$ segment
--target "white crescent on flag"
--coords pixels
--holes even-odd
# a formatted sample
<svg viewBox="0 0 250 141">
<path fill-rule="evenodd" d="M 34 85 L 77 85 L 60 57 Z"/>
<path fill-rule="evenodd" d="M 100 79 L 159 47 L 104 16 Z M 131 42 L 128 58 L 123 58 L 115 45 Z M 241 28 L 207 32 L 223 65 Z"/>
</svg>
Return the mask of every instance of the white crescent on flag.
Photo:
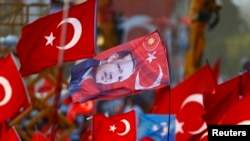
<svg viewBox="0 0 250 141">
<path fill-rule="evenodd" d="M 121 133 L 117 133 L 117 135 L 122 136 L 126 135 L 130 130 L 130 124 L 126 119 L 122 119 L 121 121 L 121 123 L 122 121 L 125 126 L 125 131 Z"/>
<path fill-rule="evenodd" d="M 11 100 L 12 94 L 12 89 L 10 84 L 8 80 L 4 77 L 0 76 L 0 85 L 4 86 L 3 87 L 5 92 L 4 91 L 4 96 L 2 100 L 0 102 L 0 106 L 2 106 L 9 102 L 10 98 Z"/>
<path fill-rule="evenodd" d="M 203 99 L 202 94 L 191 94 L 193 95 L 188 96 L 184 101 L 181 106 L 181 109 L 187 104 L 191 102 L 195 102 L 201 105 L 202 107 L 203 105 Z"/>
<path fill-rule="evenodd" d="M 136 76 L 135 85 L 135 90 L 144 90 L 153 88 L 159 86 L 161 82 L 161 80 L 163 76 L 162 68 L 161 68 L 159 64 L 158 63 L 159 70 L 160 72 L 157 78 L 152 85 L 151 85 L 147 87 L 145 87 L 141 86 L 139 76 L 140 69 L 138 72 Z"/>
<path fill-rule="evenodd" d="M 203 98 L 202 94 L 198 94 L 200 93 L 196 94 L 193 94 L 187 97 L 184 101 L 181 106 L 181 109 L 187 104 L 191 102 L 195 102 L 199 104 L 203 107 Z M 204 122 L 201 126 L 201 127 L 194 131 L 189 131 L 189 133 L 195 135 L 193 134 L 197 134 L 205 130 L 207 127 L 206 123 Z"/>
<path fill-rule="evenodd" d="M 78 42 L 80 38 L 82 33 L 82 29 L 81 22 L 76 18 L 69 18 L 65 19 L 58 24 L 57 28 L 63 24 L 64 23 L 69 23 L 73 26 L 74 32 L 74 33 L 73 37 L 70 42 L 63 46 L 55 46 L 59 49 L 63 49 L 65 50 L 71 48 Z"/>
<path fill-rule="evenodd" d="M 250 120 L 245 120 L 240 122 L 236 125 L 250 125 Z"/>
</svg>

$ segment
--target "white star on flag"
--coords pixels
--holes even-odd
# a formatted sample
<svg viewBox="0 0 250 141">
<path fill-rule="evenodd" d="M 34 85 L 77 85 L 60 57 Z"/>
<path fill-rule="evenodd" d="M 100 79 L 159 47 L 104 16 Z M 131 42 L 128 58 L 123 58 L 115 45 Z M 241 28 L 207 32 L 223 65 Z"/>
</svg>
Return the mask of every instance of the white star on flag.
<svg viewBox="0 0 250 141">
<path fill-rule="evenodd" d="M 183 128 L 183 126 L 184 122 L 179 122 L 176 118 L 176 122 L 175 120 L 176 124 L 175 128 L 176 127 L 175 132 L 177 135 L 178 131 L 180 133 L 184 133 Z"/>
<path fill-rule="evenodd" d="M 156 51 L 151 54 L 148 53 L 148 58 L 145 60 L 149 61 L 150 64 L 154 58 L 155 59 L 156 59 L 155 55 Z"/>
<path fill-rule="evenodd" d="M 49 43 L 52 47 L 53 43 L 53 41 L 55 38 L 52 32 L 51 32 L 49 36 L 45 36 L 46 40 L 47 40 L 46 45 L 46 47 Z"/>
<path fill-rule="evenodd" d="M 154 131 L 158 131 L 158 129 L 159 129 L 157 125 L 153 125 L 152 131 L 153 130 Z"/>
<path fill-rule="evenodd" d="M 115 125 L 114 125 L 110 126 L 109 132 L 110 131 L 114 132 L 116 129 Z"/>
</svg>

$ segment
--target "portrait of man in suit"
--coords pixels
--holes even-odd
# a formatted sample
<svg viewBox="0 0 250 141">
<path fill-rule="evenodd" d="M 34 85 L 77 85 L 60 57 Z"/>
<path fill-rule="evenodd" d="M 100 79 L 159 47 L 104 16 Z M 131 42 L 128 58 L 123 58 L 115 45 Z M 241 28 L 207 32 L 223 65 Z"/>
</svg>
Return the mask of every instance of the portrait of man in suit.
<svg viewBox="0 0 250 141">
<path fill-rule="evenodd" d="M 135 60 L 133 55 L 132 52 L 128 51 L 120 51 L 111 55 L 107 58 L 103 60 L 99 60 L 92 58 L 86 59 L 83 61 L 77 64 L 70 69 L 71 73 L 70 88 L 69 86 L 70 93 L 73 93 L 78 90 L 85 80 L 91 79 L 97 84 L 101 84 L 105 85 L 106 84 L 110 84 L 118 82 L 121 82 L 127 79 L 133 74 L 135 67 Z"/>
</svg>

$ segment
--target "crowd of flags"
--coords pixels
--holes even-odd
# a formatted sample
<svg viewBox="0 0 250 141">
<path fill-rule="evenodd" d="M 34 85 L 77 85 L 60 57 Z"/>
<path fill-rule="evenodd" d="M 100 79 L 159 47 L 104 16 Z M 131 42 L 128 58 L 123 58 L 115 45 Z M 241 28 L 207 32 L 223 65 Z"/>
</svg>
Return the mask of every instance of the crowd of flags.
<svg viewBox="0 0 250 141">
<path fill-rule="evenodd" d="M 98 114 L 94 115 L 93 120 L 93 135 L 92 139 L 98 141 L 103 139 L 104 138 L 108 140 L 133 141 L 140 140 L 146 140 L 161 141 L 170 140 L 174 141 L 175 139 L 175 116 L 171 115 L 163 114 L 154 114 L 136 113 L 135 109 L 130 111 L 122 114 L 121 114 L 109 117 L 107 117 L 103 114 Z M 103 128 L 98 128 L 101 126 Z"/>
<path fill-rule="evenodd" d="M 232 125 L 249 124 L 250 112 L 243 107 L 249 107 L 250 95 L 250 71 L 245 71 L 235 77 L 219 83 L 219 63 L 212 66 L 208 64 L 205 65 L 192 75 L 175 86 L 171 86 L 169 82 L 169 74 L 166 48 L 162 41 L 158 32 L 154 32 L 134 40 L 134 49 L 131 51 L 137 52 L 137 57 L 141 59 L 143 65 L 152 63 L 152 61 L 161 67 L 163 74 L 162 78 L 155 87 L 147 87 L 151 90 L 155 90 L 154 99 L 151 109 L 148 113 L 139 113 L 133 110 L 128 112 L 112 116 L 107 116 L 102 113 L 92 114 L 95 107 L 95 101 L 100 97 L 96 97 L 83 103 L 70 103 L 69 111 L 66 116 L 68 120 L 74 121 L 78 114 L 84 114 L 89 115 L 92 122 L 82 136 L 82 140 L 102 141 L 103 139 L 113 141 L 184 141 L 188 140 L 193 141 L 208 141 L 207 130 L 209 124 L 217 125 L 232 124 Z M 20 141 L 21 139 L 14 127 L 8 127 L 7 122 L 19 114 L 21 110 L 31 106 L 29 95 L 27 88 L 22 77 L 37 73 L 48 67 L 55 66 L 58 62 L 58 55 L 60 50 L 64 49 L 64 62 L 87 58 L 95 56 L 95 18 L 96 0 L 90 0 L 70 8 L 68 19 L 61 20 L 62 12 L 57 13 L 39 19 L 23 28 L 22 35 L 17 46 L 17 51 L 21 66 L 19 70 L 12 54 L 7 55 L 0 60 L 0 114 L 0 141 Z M 108 96 L 110 101 L 118 97 L 112 97 L 112 91 L 119 92 L 126 92 L 119 96 L 123 97 L 144 91 L 149 89 L 130 89 L 125 91 L 110 89 Z M 63 47 L 60 43 L 60 26 L 64 23 L 68 23 L 73 26 L 68 26 L 66 42 L 69 42 Z M 33 133 L 32 137 L 32 141 L 46 141 L 50 138 L 38 131 Z M 137 51 L 136 48 L 142 48 L 147 43 L 150 45 L 148 49 L 150 50 L 155 47 L 159 47 L 157 52 L 144 52 L 141 50 Z M 158 76 L 158 69 L 157 65 L 152 65 L 151 67 L 147 66 L 144 70 L 148 71 L 152 70 L 152 76 Z M 124 49 L 129 42 L 111 49 L 118 50 Z M 156 41 L 155 35 L 160 39 L 159 43 L 153 42 Z M 154 59 L 160 54 L 161 59 Z M 131 76 L 135 79 L 136 75 Z M 143 80 L 147 81 L 147 77 Z"/>
</svg>

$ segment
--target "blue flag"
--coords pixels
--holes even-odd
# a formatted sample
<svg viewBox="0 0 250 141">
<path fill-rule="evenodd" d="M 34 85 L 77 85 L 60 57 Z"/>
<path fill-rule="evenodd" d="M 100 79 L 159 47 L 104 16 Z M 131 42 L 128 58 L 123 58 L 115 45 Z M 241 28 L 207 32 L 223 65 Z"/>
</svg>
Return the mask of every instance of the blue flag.
<svg viewBox="0 0 250 141">
<path fill-rule="evenodd" d="M 137 138 L 139 141 L 144 138 L 147 137 L 148 137 L 155 141 L 175 141 L 175 117 L 174 115 L 156 114 L 144 114 L 142 112 L 139 116 L 139 119 L 137 133 Z"/>
</svg>

